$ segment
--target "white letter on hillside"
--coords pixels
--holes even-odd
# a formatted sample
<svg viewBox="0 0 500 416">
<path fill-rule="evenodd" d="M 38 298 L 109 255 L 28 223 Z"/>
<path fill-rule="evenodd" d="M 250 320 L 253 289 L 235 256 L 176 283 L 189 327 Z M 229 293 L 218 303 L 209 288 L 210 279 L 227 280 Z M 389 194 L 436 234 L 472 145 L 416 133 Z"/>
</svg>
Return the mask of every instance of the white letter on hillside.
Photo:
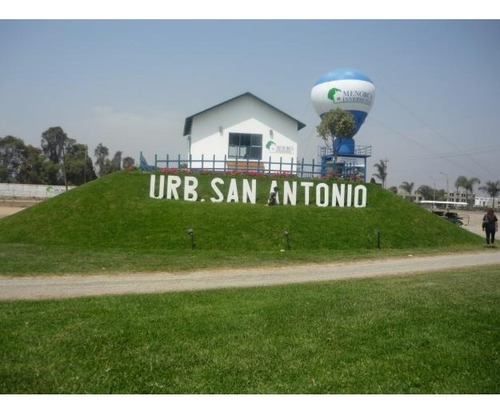
<svg viewBox="0 0 500 416">
<path fill-rule="evenodd" d="M 366 207 L 367 199 L 367 188 L 363 185 L 359 185 L 355 187 L 354 192 L 354 207 L 358 208 L 362 208 Z"/>
<path fill-rule="evenodd" d="M 329 200 L 329 189 L 327 184 L 323 183 L 320 183 L 316 185 L 316 205 L 319 207 L 324 207 L 328 206 Z M 323 201 L 321 197 L 321 196 L 322 192 L 324 196 Z M 323 192 L 320 191 L 323 190 Z"/>
<path fill-rule="evenodd" d="M 196 189 L 198 185 L 198 181 L 196 177 L 186 176 L 184 179 L 184 200 L 187 201 L 196 201 L 198 197 L 198 195 Z"/>
<path fill-rule="evenodd" d="M 252 179 L 251 182 L 251 187 L 248 179 L 243 179 L 242 201 L 243 203 L 247 203 L 248 202 L 254 204 L 256 203 L 256 179 Z"/>
<path fill-rule="evenodd" d="M 179 195 L 177 189 L 181 184 L 181 178 L 177 176 L 168 176 L 167 179 L 167 191 L 166 198 L 169 199 L 174 199 L 178 200 L 179 199 Z"/>
<path fill-rule="evenodd" d="M 210 197 L 211 202 L 222 202 L 223 200 L 223 195 L 221 191 L 217 188 L 217 184 L 222 184 L 223 186 L 224 182 L 223 179 L 219 178 L 213 178 L 211 182 L 211 186 L 218 198 Z"/>
<path fill-rule="evenodd" d="M 155 195 L 156 181 L 156 177 L 155 175 L 151 175 L 150 180 L 150 195 L 149 193 L 150 198 L 157 199 L 162 199 L 164 196 L 165 178 L 162 174 L 160 177 L 160 182 L 158 196 Z"/>
<path fill-rule="evenodd" d="M 315 184 L 312 182 L 301 182 L 300 184 L 303 188 L 304 186 L 304 203 L 305 205 L 309 205 L 310 201 L 310 188 Z"/>
<path fill-rule="evenodd" d="M 231 178 L 230 184 L 227 197 L 227 202 L 239 202 L 238 192 L 237 183 L 235 178 Z"/>
<path fill-rule="evenodd" d="M 352 204 L 352 185 L 350 184 L 348 185 L 347 186 L 347 207 L 350 207 Z"/>
<path fill-rule="evenodd" d="M 340 192 L 339 189 L 338 184 L 332 184 L 332 207 L 338 206 L 340 207 L 344 207 L 345 195 L 345 184 L 341 184 L 340 187 Z"/>
<path fill-rule="evenodd" d="M 296 181 L 292 182 L 292 187 L 290 187 L 290 185 L 287 180 L 284 182 L 283 199 L 283 205 L 287 205 L 289 200 L 292 206 L 296 206 L 297 196 L 297 185 Z"/>
</svg>

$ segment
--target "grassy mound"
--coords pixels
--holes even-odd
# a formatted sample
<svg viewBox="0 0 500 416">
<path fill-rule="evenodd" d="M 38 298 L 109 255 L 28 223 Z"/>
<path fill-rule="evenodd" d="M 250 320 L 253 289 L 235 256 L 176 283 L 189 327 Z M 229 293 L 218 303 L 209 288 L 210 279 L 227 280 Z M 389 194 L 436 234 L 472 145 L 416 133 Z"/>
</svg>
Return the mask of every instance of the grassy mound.
<svg viewBox="0 0 500 416">
<path fill-rule="evenodd" d="M 210 183 L 214 175 L 197 175 L 199 194 L 197 202 L 149 198 L 150 174 L 119 172 L 94 181 L 22 211 L 0 221 L 0 242 L 10 244 L 27 244 L 41 246 L 60 246 L 80 248 L 140 250 L 147 251 L 190 250 L 190 242 L 187 230 L 193 228 L 196 250 L 210 250 L 230 252 L 256 252 L 275 251 L 285 248 L 284 229 L 288 230 L 292 250 L 333 250 L 352 251 L 377 248 L 377 229 L 380 233 L 380 242 L 383 249 L 456 247 L 479 244 L 482 239 L 375 185 L 366 184 L 368 191 L 367 206 L 363 208 L 345 207 L 317 207 L 312 199 L 311 204 L 265 206 L 272 179 L 281 187 L 284 179 L 264 177 L 255 178 L 258 188 L 256 204 L 224 202 L 212 203 L 209 199 Z M 231 176 L 217 175 L 223 179 L 226 196 Z"/>
</svg>

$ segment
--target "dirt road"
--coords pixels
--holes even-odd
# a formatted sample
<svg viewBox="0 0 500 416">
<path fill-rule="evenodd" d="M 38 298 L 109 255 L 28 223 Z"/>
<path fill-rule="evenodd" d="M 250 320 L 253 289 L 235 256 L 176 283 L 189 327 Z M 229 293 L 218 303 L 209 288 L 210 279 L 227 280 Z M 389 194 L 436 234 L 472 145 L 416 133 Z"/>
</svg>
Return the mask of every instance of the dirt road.
<svg viewBox="0 0 500 416">
<path fill-rule="evenodd" d="M 372 278 L 451 269 L 487 265 L 498 265 L 500 279 L 500 249 L 485 249 L 484 252 L 465 254 L 445 255 L 426 257 L 410 257 L 370 261 L 359 261 L 351 263 L 338 263 L 272 268 L 240 269 L 201 271 L 181 274 L 167 273 L 141 274 L 110 276 L 74 276 L 27 278 L 0 278 L 0 300 L 62 298 L 89 296 L 203 290 L 236 287 L 252 287 L 358 278 Z"/>
</svg>

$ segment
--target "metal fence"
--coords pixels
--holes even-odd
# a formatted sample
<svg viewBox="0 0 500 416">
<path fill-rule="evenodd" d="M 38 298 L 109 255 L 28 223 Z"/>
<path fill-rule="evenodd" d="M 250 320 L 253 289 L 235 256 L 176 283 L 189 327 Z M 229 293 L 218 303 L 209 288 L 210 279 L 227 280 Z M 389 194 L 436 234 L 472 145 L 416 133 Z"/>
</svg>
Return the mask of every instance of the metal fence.
<svg viewBox="0 0 500 416">
<path fill-rule="evenodd" d="M 225 173 L 238 172 L 265 174 L 281 174 L 307 178 L 315 178 L 323 176 L 324 174 L 321 162 L 316 162 L 314 159 L 310 162 L 306 162 L 303 157 L 300 161 L 290 160 L 283 160 L 283 158 L 276 160 L 269 158 L 269 160 L 256 160 L 232 158 L 216 159 L 215 155 L 210 158 L 201 157 L 201 159 L 193 159 L 191 155 L 186 159 L 181 158 L 181 154 L 174 158 L 167 154 L 164 158 L 160 158 L 155 153 L 154 165 L 149 165 L 141 152 L 140 159 L 140 169 L 143 171 L 149 171 L 165 169 L 174 171 L 177 170 L 188 170 L 194 172 L 221 172 Z"/>
</svg>

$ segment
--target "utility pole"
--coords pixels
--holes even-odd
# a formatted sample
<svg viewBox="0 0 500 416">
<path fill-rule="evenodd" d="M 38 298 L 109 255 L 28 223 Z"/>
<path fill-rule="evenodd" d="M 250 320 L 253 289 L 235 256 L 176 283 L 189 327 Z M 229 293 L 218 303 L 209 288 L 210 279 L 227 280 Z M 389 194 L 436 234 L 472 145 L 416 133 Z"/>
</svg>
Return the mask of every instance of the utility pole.
<svg viewBox="0 0 500 416">
<path fill-rule="evenodd" d="M 441 174 L 445 176 L 446 178 L 446 185 L 447 183 L 446 192 L 446 210 L 448 210 L 449 191 L 449 180 L 448 175 L 442 172 L 438 172 Z"/>
<path fill-rule="evenodd" d="M 388 170 L 388 165 L 389 159 L 386 157 L 384 161 L 385 165 L 386 177 L 384 181 L 384 187 L 385 189 L 386 180 L 387 182 Z"/>
<path fill-rule="evenodd" d="M 84 185 L 86 182 L 86 167 L 87 157 L 88 149 L 88 145 L 85 145 L 85 149 L 84 162 Z"/>
</svg>

